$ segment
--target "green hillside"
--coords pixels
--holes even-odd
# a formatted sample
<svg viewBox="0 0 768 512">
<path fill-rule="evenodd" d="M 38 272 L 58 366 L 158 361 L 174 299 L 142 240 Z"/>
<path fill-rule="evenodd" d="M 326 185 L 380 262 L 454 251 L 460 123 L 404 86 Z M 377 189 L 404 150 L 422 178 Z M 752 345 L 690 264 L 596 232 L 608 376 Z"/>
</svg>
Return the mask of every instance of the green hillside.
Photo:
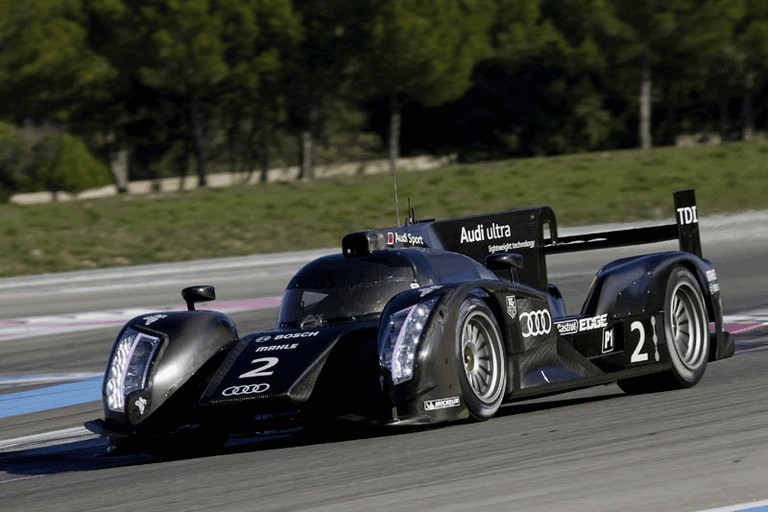
<svg viewBox="0 0 768 512">
<path fill-rule="evenodd" d="M 4 276 L 219 257 L 336 246 L 346 231 L 396 224 L 392 175 L 382 174 L 313 181 L 199 190 L 181 193 L 127 196 L 84 201 L 25 206 L 0 204 L 0 275 Z M 430 171 L 401 172 L 397 176 L 401 221 L 405 216 L 409 197 L 418 218 L 445 218 L 548 203 L 554 208 L 560 225 L 672 218 L 671 192 L 683 188 L 696 188 L 700 215 L 768 208 L 768 141 L 697 147 L 621 151 L 511 160 L 469 165 L 454 165 Z"/>
</svg>

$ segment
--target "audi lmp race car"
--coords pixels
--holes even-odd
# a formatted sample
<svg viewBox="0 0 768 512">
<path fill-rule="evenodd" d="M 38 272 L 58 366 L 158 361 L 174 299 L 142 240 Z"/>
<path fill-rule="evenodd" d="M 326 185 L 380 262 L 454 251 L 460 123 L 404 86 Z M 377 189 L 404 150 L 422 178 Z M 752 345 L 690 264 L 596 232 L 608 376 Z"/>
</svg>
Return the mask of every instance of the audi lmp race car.
<svg viewBox="0 0 768 512">
<path fill-rule="evenodd" d="M 239 336 L 232 320 L 222 313 L 196 309 L 194 304 L 215 299 L 213 286 L 192 286 L 181 291 L 189 311 L 151 313 L 134 318 L 123 327 L 113 346 L 103 384 L 104 417 L 85 426 L 108 437 L 113 447 L 130 445 L 151 452 L 219 447 L 232 435 L 251 435 L 276 429 L 297 429 L 324 418 L 358 419 L 377 425 L 419 425 L 467 419 L 490 419 L 504 402 L 613 382 L 632 393 L 691 387 L 701 379 L 708 361 L 729 357 L 735 352 L 732 337 L 724 331 L 718 278 L 711 262 L 702 259 L 695 194 L 690 190 L 675 193 L 676 224 L 559 237 L 554 212 L 547 206 L 439 221 L 413 221 L 412 212 L 406 225 L 350 233 L 343 238 L 341 252 L 308 262 L 287 284 L 274 329 Z M 546 255 L 662 241 L 678 239 L 681 250 L 640 255 L 611 262 L 597 272 L 579 314 L 567 314 L 559 289 L 547 280 Z"/>
</svg>

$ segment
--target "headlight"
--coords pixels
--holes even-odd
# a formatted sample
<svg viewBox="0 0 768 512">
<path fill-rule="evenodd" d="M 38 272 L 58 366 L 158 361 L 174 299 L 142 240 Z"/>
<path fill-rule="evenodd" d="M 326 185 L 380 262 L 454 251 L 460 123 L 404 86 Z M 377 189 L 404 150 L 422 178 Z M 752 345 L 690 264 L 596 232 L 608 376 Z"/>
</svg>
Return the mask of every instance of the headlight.
<svg viewBox="0 0 768 512">
<path fill-rule="evenodd" d="M 380 340 L 380 364 L 389 369 L 391 374 L 393 383 L 398 384 L 410 380 L 413 376 L 414 364 L 418 345 L 430 314 L 438 299 L 437 297 L 399 311 L 391 315 L 382 333 Z"/>
<path fill-rule="evenodd" d="M 129 393 L 146 388 L 147 377 L 153 356 L 160 344 L 160 338 L 146 334 L 127 328 L 124 332 L 114 351 L 108 370 L 105 385 L 106 404 L 110 410 L 117 412 L 124 412 L 125 404 L 125 398 Z"/>
</svg>

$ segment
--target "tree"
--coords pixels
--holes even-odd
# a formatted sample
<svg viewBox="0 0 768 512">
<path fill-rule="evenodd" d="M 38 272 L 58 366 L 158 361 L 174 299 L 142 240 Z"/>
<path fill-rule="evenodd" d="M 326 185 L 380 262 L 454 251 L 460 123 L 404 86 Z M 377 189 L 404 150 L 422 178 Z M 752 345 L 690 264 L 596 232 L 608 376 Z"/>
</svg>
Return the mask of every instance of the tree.
<svg viewBox="0 0 768 512">
<path fill-rule="evenodd" d="M 687 0 L 640 0 L 636 2 L 622 3 L 617 10 L 617 16 L 624 26 L 620 33 L 615 56 L 618 66 L 631 65 L 636 71 L 635 83 L 639 84 L 638 91 L 638 143 L 641 148 L 650 148 L 653 143 L 652 135 L 653 71 L 665 57 L 665 53 L 672 50 L 682 27 L 678 25 L 676 15 L 690 6 L 691 2 Z"/>
<path fill-rule="evenodd" d="M 0 2 L 0 116 L 26 127 L 21 133 L 26 143 L 40 137 L 37 133 L 48 133 L 34 151 L 45 153 L 45 147 L 61 147 L 61 153 L 54 166 L 53 160 L 23 172 L 24 180 L 16 182 L 18 187 L 35 187 L 48 183 L 47 178 L 33 177 L 33 173 L 51 175 L 51 169 L 55 170 L 57 186 L 63 189 L 76 190 L 94 183 L 102 184 L 101 177 L 93 178 L 102 171 L 99 163 L 94 161 L 86 140 L 93 146 L 92 124 L 84 121 L 96 105 L 102 104 L 109 94 L 109 85 L 118 74 L 105 58 L 93 49 L 88 38 L 86 2 L 79 0 L 31 0 L 27 2 Z M 82 136 L 76 137 L 61 130 Z M 65 165 L 79 166 L 69 168 Z"/>
<path fill-rule="evenodd" d="M 150 36 L 153 29 L 144 19 L 143 7 L 137 2 L 129 4 L 121 0 L 88 0 L 85 7 L 89 46 L 110 63 L 116 71 L 105 87 L 107 93 L 100 101 L 85 103 L 76 116 L 81 131 L 99 141 L 99 151 L 103 159 L 109 161 L 115 184 L 120 192 L 126 192 L 129 179 L 151 179 L 165 173 L 156 168 L 156 163 L 165 159 L 179 161 L 184 160 L 181 172 L 186 173 L 189 126 L 188 117 L 179 98 L 165 90 L 160 90 L 147 84 L 140 71 L 148 63 L 154 63 L 156 58 L 155 44 Z M 169 156 L 173 153 L 178 153 L 174 159 Z"/>
<path fill-rule="evenodd" d="M 207 139 L 219 98 L 217 88 L 227 76 L 228 68 L 224 58 L 224 45 L 222 41 L 222 20 L 213 0 L 92 0 L 92 27 L 96 32 L 92 39 L 122 73 L 118 90 L 125 96 L 114 100 L 132 113 L 122 120 L 126 131 L 129 125 L 151 124 L 162 133 L 152 134 L 157 138 L 176 139 L 182 158 L 188 145 L 195 156 L 198 185 L 207 185 L 206 173 L 209 145 Z M 187 169 L 183 163 L 181 173 Z"/>
<path fill-rule="evenodd" d="M 736 30 L 736 45 L 744 57 L 743 84 L 743 106 L 742 139 L 751 140 L 754 135 L 753 97 L 755 85 L 768 77 L 768 4 L 760 0 L 747 0 L 745 13 Z"/>
<path fill-rule="evenodd" d="M 368 39 L 369 58 L 362 62 L 367 89 L 373 94 L 388 98 L 390 111 L 389 132 L 389 151 L 390 171 L 394 172 L 400 151 L 399 144 L 402 105 L 404 101 L 415 100 L 428 105 L 437 105 L 456 100 L 469 89 L 471 72 L 476 64 L 489 50 L 488 33 L 493 13 L 491 2 L 484 0 L 471 0 L 460 2 L 449 0 L 392 0 L 379 3 L 368 25 L 370 32 Z"/>
<path fill-rule="evenodd" d="M 108 173 L 103 163 L 95 158 L 81 139 L 52 126 L 19 128 L 7 123 L 0 121 L 0 198 L 4 199 L 18 191 L 57 191 L 77 192 L 110 183 Z"/>
<path fill-rule="evenodd" d="M 742 65 L 733 43 L 736 24 L 743 16 L 743 0 L 703 0 L 691 3 L 687 8 L 676 13 L 676 24 L 681 28 L 677 34 L 674 47 L 665 52 L 665 58 L 660 61 L 659 71 L 664 78 L 665 102 L 667 106 L 668 129 L 667 142 L 673 142 L 679 131 L 678 123 L 684 122 L 686 131 L 709 132 L 717 127 L 723 140 L 730 138 L 729 101 L 733 85 L 733 78 L 742 75 L 738 70 Z"/>
<path fill-rule="evenodd" d="M 24 181 L 34 168 L 34 161 L 33 144 L 12 124 L 0 121 L 0 201 L 4 201 L 23 186 Z"/>
<path fill-rule="evenodd" d="M 105 82 L 114 75 L 114 70 L 105 59 L 91 50 L 88 44 L 84 21 L 85 17 L 80 0 L 31 0 L 23 2 L 0 1 L 0 117 L 20 123 L 30 120 L 37 122 L 44 120 L 66 123 L 70 121 L 74 109 L 85 103 L 97 100 Z"/>
<path fill-rule="evenodd" d="M 51 131 L 42 135 L 37 142 L 35 149 L 36 165 L 34 171 L 30 177 L 31 182 L 28 186 L 33 189 L 38 190 L 77 192 L 109 184 L 109 173 L 104 163 L 94 158 L 82 140 L 68 133 Z"/>
<path fill-rule="evenodd" d="M 381 1 L 363 2 L 356 0 L 294 0 L 293 3 L 302 21 L 302 42 L 289 65 L 290 78 L 288 83 L 290 122 L 298 136 L 302 178 L 313 178 L 317 152 L 317 139 L 327 125 L 330 118 L 336 116 L 339 103 L 352 104 L 359 96 L 359 91 L 354 88 L 358 84 L 363 65 L 370 57 L 365 51 L 366 29 L 369 19 Z"/>
<path fill-rule="evenodd" d="M 270 139 L 275 128 L 284 122 L 286 114 L 286 85 L 289 79 L 288 60 L 297 54 L 297 47 L 301 41 L 302 29 L 299 17 L 288 0 L 245 0 L 241 2 L 222 1 L 219 7 L 222 19 L 222 38 L 225 58 L 229 71 L 220 88 L 223 96 L 224 114 L 227 118 L 229 144 L 233 147 L 240 147 L 246 155 L 258 156 L 261 163 L 261 181 L 266 181 L 269 164 Z M 245 165 L 251 167 L 254 158 L 241 157 Z"/>
<path fill-rule="evenodd" d="M 220 14 L 209 0 L 188 0 L 183 2 L 167 1 L 151 1 L 137 12 L 150 29 L 149 37 L 153 44 L 154 51 L 146 65 L 142 66 L 139 71 L 143 82 L 162 93 L 166 93 L 179 99 L 188 117 L 190 131 L 188 135 L 194 151 L 199 186 L 207 186 L 206 174 L 207 144 L 205 136 L 207 120 L 217 98 L 216 88 L 226 77 L 228 70 L 224 57 L 224 45 L 222 41 L 222 22 Z M 130 2 L 133 8 L 137 4 Z"/>
<path fill-rule="evenodd" d="M 741 0 L 649 0 L 627 3 L 614 1 L 617 6 L 617 14 L 624 26 L 610 52 L 621 81 L 639 83 L 638 106 L 638 142 L 644 149 L 653 145 L 652 118 L 655 104 L 661 106 L 655 110 L 662 116 L 663 123 L 657 123 L 656 134 L 665 142 L 672 142 L 677 134 L 686 109 L 702 110 L 696 104 L 702 101 L 721 102 L 721 118 L 726 112 L 726 106 L 717 98 L 720 79 L 716 76 L 730 52 L 728 48 L 735 22 L 739 17 Z M 697 113 L 688 125 L 704 128 L 701 115 Z M 708 113 L 702 117 L 710 118 Z"/>
<path fill-rule="evenodd" d="M 612 129 L 611 114 L 604 105 L 606 62 L 600 48 L 600 42 L 611 29 L 612 18 L 604 0 L 575 0 L 535 1 L 497 0 L 494 20 L 490 30 L 493 51 L 491 57 L 484 59 L 477 65 L 473 74 L 473 87 L 460 102 L 459 157 L 465 160 L 484 158 L 500 158 L 516 155 L 545 154 L 592 150 L 603 147 L 608 143 Z"/>
</svg>

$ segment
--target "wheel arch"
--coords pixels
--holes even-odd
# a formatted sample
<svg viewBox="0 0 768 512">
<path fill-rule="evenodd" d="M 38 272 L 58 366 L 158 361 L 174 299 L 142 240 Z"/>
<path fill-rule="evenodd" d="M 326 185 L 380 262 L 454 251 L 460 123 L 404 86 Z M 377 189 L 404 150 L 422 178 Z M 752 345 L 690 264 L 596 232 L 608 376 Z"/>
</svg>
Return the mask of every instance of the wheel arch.
<svg viewBox="0 0 768 512">
<path fill-rule="evenodd" d="M 694 270 L 687 265 L 681 263 L 673 265 L 664 285 L 663 334 L 669 366 L 653 374 L 618 380 L 619 387 L 629 393 L 639 393 L 671 390 L 692 387 L 702 378 L 710 357 L 713 338 L 709 333 L 705 294 Z"/>
<path fill-rule="evenodd" d="M 471 298 L 480 300 L 486 305 L 498 326 L 507 363 L 506 387 L 516 387 L 510 365 L 512 359 L 509 355 L 516 342 L 513 330 L 509 329 L 509 321 L 504 320 L 507 314 L 504 304 L 504 295 L 520 295 L 533 296 L 546 303 L 546 298 L 542 293 L 526 287 L 493 280 L 478 280 L 445 285 L 431 293 L 442 295 L 433 310 L 430 325 L 420 348 L 413 380 L 393 387 L 390 395 L 391 405 L 395 406 L 401 419 L 423 418 L 419 421 L 430 423 L 467 419 L 470 415 L 463 398 L 460 406 L 426 412 L 423 407 L 426 401 L 447 399 L 459 396 L 461 387 L 456 356 L 457 324 L 462 303 Z M 384 318 L 388 310 L 404 308 L 420 299 L 418 289 L 404 293 L 385 308 Z"/>
<path fill-rule="evenodd" d="M 452 302 L 448 306 L 452 312 L 458 312 L 458 308 L 467 298 L 475 297 L 484 301 L 491 311 L 500 328 L 505 350 L 509 354 L 518 352 L 522 349 L 518 346 L 519 338 L 517 331 L 513 327 L 515 323 L 515 312 L 510 310 L 510 304 L 506 302 L 508 297 L 514 297 L 518 299 L 531 299 L 540 301 L 550 307 L 547 295 L 536 289 L 523 285 L 492 281 L 480 281 L 457 287 L 451 298 Z"/>
<path fill-rule="evenodd" d="M 606 265 L 598 271 L 582 306 L 582 314 L 592 316 L 605 313 L 639 313 L 649 309 L 663 309 L 664 291 L 667 280 L 676 266 L 683 266 L 694 275 L 707 303 L 710 320 L 714 320 L 714 310 L 711 306 L 712 293 L 707 285 L 706 272 L 712 269 L 711 264 L 689 253 L 678 252 L 656 253 L 617 260 Z"/>
<path fill-rule="evenodd" d="M 726 357 L 731 349 L 724 326 L 719 286 L 714 267 L 711 262 L 688 252 L 677 251 L 675 252 L 655 253 L 617 260 L 606 265 L 599 270 L 583 304 L 582 314 L 590 316 L 606 313 L 617 316 L 621 315 L 644 314 L 648 311 L 661 311 L 664 306 L 664 291 L 666 283 L 675 267 L 680 266 L 691 272 L 702 292 L 709 322 L 714 324 L 715 342 L 710 344 L 710 360 Z"/>
</svg>

